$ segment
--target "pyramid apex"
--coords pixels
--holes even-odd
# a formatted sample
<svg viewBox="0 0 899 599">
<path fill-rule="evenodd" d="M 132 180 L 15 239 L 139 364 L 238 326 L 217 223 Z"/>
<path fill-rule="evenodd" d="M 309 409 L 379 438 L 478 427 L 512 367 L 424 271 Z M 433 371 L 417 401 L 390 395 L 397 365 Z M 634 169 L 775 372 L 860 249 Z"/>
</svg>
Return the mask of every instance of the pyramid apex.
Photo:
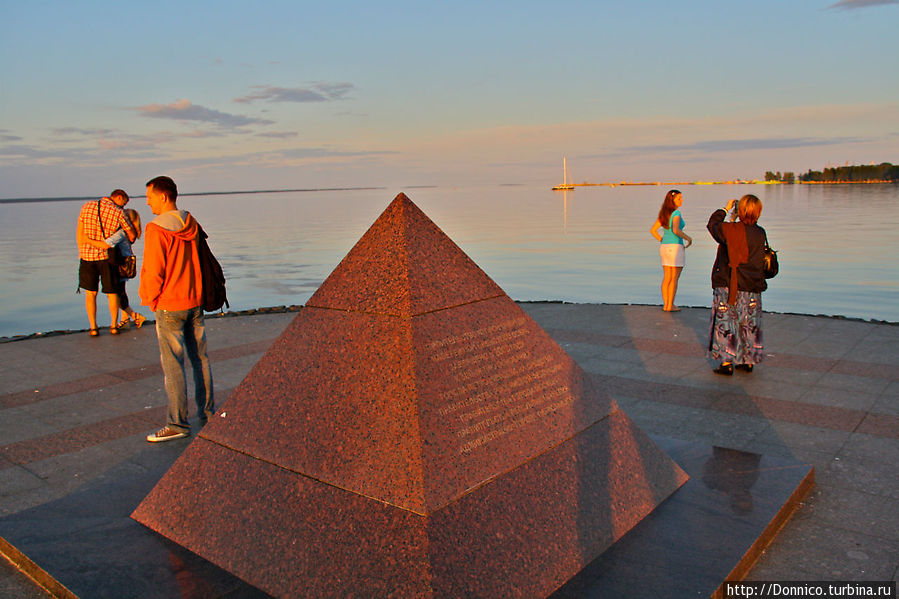
<svg viewBox="0 0 899 599">
<path fill-rule="evenodd" d="M 398 316 L 411 316 L 504 295 L 502 289 L 485 273 L 404 193 L 399 193 L 308 301 L 306 306 Z"/>
<path fill-rule="evenodd" d="M 389 218 L 390 214 L 398 214 L 400 219 L 407 225 L 414 220 L 423 221 L 432 225 L 439 230 L 439 229 L 424 213 L 419 206 L 404 193 L 400 192 L 394 198 L 380 216 L 378 220 Z"/>
</svg>

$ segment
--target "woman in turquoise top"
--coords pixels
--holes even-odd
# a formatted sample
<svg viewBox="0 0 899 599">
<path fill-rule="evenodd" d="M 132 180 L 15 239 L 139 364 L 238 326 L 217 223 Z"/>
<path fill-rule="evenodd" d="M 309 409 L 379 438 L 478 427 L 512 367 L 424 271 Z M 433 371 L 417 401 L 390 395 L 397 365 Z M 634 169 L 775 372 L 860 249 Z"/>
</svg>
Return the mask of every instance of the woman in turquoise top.
<svg viewBox="0 0 899 599">
<path fill-rule="evenodd" d="M 661 288 L 663 303 L 663 310 L 671 312 L 680 310 L 674 304 L 679 278 L 685 263 L 685 248 L 692 244 L 692 238 L 684 232 L 685 222 L 679 210 L 682 204 L 682 193 L 678 190 L 672 189 L 666 195 L 659 213 L 658 217 L 651 227 L 650 232 L 660 243 L 660 254 L 663 271 L 663 277 Z"/>
</svg>

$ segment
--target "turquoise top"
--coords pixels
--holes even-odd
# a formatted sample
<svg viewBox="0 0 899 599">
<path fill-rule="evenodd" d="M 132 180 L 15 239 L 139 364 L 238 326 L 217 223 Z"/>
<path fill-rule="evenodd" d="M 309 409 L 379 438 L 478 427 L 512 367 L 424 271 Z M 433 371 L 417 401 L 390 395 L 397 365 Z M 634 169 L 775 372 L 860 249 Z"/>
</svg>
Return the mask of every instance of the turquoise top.
<svg viewBox="0 0 899 599">
<path fill-rule="evenodd" d="M 677 244 L 684 245 L 684 240 L 680 237 L 674 234 L 671 229 L 674 217 L 676 216 L 680 217 L 680 228 L 683 232 L 685 228 L 685 221 L 678 208 L 670 215 L 668 227 L 663 229 L 663 236 L 660 243 L 663 244 Z"/>
</svg>

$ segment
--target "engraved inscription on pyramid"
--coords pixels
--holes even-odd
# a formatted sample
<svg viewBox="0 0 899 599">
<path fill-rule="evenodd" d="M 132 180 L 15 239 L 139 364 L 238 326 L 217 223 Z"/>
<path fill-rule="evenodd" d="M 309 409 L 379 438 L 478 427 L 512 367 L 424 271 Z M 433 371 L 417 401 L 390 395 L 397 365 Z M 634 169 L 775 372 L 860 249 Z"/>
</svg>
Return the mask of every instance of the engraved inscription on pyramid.
<svg viewBox="0 0 899 599">
<path fill-rule="evenodd" d="M 620 537 L 686 480 L 685 473 L 648 439 L 566 353 L 402 193 L 362 237 L 193 442 L 132 515 L 135 519 L 270 593 L 278 596 L 357 595 L 364 596 L 542 596 L 551 592 Z"/>
</svg>

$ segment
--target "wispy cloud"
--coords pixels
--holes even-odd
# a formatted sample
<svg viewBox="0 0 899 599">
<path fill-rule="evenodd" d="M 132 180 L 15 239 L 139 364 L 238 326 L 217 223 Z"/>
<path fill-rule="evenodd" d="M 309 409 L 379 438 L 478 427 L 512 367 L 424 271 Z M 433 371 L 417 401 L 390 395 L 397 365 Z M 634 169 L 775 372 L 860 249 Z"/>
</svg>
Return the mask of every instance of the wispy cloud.
<svg viewBox="0 0 899 599">
<path fill-rule="evenodd" d="M 0 142 L 4 142 L 21 141 L 23 138 L 17 135 L 11 134 L 10 130 L 4 129 L 0 129 Z"/>
<path fill-rule="evenodd" d="M 105 128 L 91 128 L 63 127 L 52 129 L 52 143 L 82 143 L 86 141 L 95 142 L 99 148 L 119 148 L 123 149 L 142 148 L 170 143 L 177 139 L 199 139 L 223 136 L 227 134 L 219 130 L 212 131 L 196 130 L 181 132 L 160 131 L 150 135 L 137 134 Z"/>
<path fill-rule="evenodd" d="M 55 135 L 64 137 L 79 136 L 86 136 L 90 137 L 99 136 L 104 136 L 114 134 L 114 131 L 110 129 L 100 128 L 61 127 L 53 129 L 52 132 Z"/>
<path fill-rule="evenodd" d="M 104 150 L 124 151 L 155 146 L 157 144 L 148 140 L 142 143 L 139 143 L 132 139 L 131 140 L 121 139 L 101 139 L 97 141 L 98 147 Z"/>
<path fill-rule="evenodd" d="M 63 147 L 57 146 L 46 148 L 30 145 L 18 145 L 0 146 L 0 165 L 29 165 L 52 165 L 65 164 L 78 167 L 119 164 L 130 161 L 160 158 L 165 156 L 153 146 L 146 144 L 142 145 L 120 140 L 98 140 L 95 144 L 72 147 Z"/>
<path fill-rule="evenodd" d="M 861 9 L 882 5 L 899 4 L 899 0 L 841 0 L 829 6 L 828 9 L 846 10 Z"/>
<path fill-rule="evenodd" d="M 307 87 L 287 88 L 272 86 L 255 86 L 251 89 L 258 90 L 246 96 L 235 98 L 233 102 L 242 103 L 250 103 L 256 101 L 308 103 L 333 101 L 343 99 L 356 88 L 350 83 L 317 83 Z"/>
<path fill-rule="evenodd" d="M 51 130 L 48 138 L 34 144 L 20 144 L 5 143 L 0 134 L 0 164 L 57 164 L 63 162 L 79 166 L 132 162 L 136 160 L 157 159 L 168 155 L 168 149 L 173 143 L 185 139 L 219 137 L 227 134 L 220 131 L 196 131 L 180 132 L 162 131 L 146 135 L 105 128 L 62 127 Z"/>
<path fill-rule="evenodd" d="M 320 83 L 315 86 L 328 96 L 329 99 L 341 99 L 356 88 L 353 84 L 346 82 L 339 82 L 337 83 Z"/>
<path fill-rule="evenodd" d="M 263 132 L 255 134 L 260 137 L 275 138 L 290 138 L 297 137 L 299 133 L 293 132 Z"/>
<path fill-rule="evenodd" d="M 0 147 L 0 156 L 30 158 L 44 158 L 57 156 L 60 152 L 44 150 L 30 145 L 21 145 L 10 145 Z"/>
<path fill-rule="evenodd" d="M 642 152 L 678 152 L 691 151 L 703 153 L 733 152 L 759 150 L 774 150 L 805 147 L 833 145 L 851 143 L 860 143 L 871 140 L 862 138 L 848 137 L 824 138 L 771 138 L 707 140 L 686 144 L 639 145 L 619 148 L 619 151 L 631 153 Z"/>
<path fill-rule="evenodd" d="M 378 162 L 386 156 L 394 155 L 398 153 L 390 150 L 359 150 L 331 148 L 324 146 L 310 146 L 275 150 L 243 151 L 228 155 L 207 156 L 179 162 L 182 172 L 205 173 L 219 172 L 232 174 L 243 169 L 249 169 L 253 172 L 258 172 L 264 169 L 289 169 L 300 165 L 321 164 L 353 164 Z"/>
<path fill-rule="evenodd" d="M 224 133 L 217 131 L 209 131 L 195 130 L 187 132 L 181 133 L 180 132 L 179 136 L 185 138 L 191 138 L 196 139 L 214 137 L 221 137 L 225 135 Z"/>
<path fill-rule="evenodd" d="M 296 147 L 280 149 L 274 152 L 266 151 L 247 155 L 247 157 L 264 157 L 268 159 L 284 160 L 288 161 L 295 160 L 301 160 L 321 158 L 359 158 L 379 156 L 390 156 L 398 153 L 391 150 L 342 150 L 323 147 Z"/>
<path fill-rule="evenodd" d="M 191 121 L 207 122 L 228 128 L 236 128 L 253 124 L 272 124 L 274 121 L 231 114 L 193 104 L 186 98 L 167 105 L 153 104 L 142 106 L 137 109 L 142 116 L 157 118 Z"/>
</svg>

